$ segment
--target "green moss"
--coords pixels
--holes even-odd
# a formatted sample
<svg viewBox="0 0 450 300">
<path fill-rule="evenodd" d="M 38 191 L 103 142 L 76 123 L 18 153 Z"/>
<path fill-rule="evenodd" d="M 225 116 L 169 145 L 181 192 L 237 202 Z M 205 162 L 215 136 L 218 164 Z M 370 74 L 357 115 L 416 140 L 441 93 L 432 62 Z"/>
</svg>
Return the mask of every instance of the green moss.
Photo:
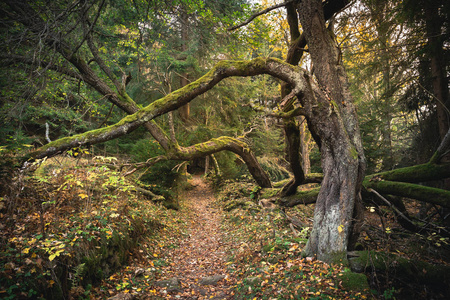
<svg viewBox="0 0 450 300">
<path fill-rule="evenodd" d="M 356 160 L 358 157 L 358 153 L 355 147 L 352 146 L 350 149 L 350 153 L 352 157 L 352 158 Z"/>
<path fill-rule="evenodd" d="M 358 256 L 350 258 L 350 264 L 353 270 L 366 271 L 388 272 L 391 273 L 405 281 L 415 282 L 413 281 L 434 285 L 448 286 L 450 283 L 450 267 L 443 265 L 434 265 L 423 261 L 415 260 L 410 260 L 390 253 L 371 251 L 358 251 L 353 253 Z"/>
<path fill-rule="evenodd" d="M 322 255 L 317 258 L 320 260 L 326 262 L 330 264 L 342 264 L 346 266 L 348 265 L 347 254 L 347 252 L 345 251 L 336 251 L 334 252 L 330 252 Z"/>
<path fill-rule="evenodd" d="M 408 167 L 402 168 L 385 172 L 377 173 L 372 175 L 366 176 L 365 180 L 369 181 L 378 178 L 386 180 L 408 182 L 414 183 L 417 182 L 428 181 L 441 179 L 450 176 L 450 164 L 443 164 L 439 165 L 427 163 L 428 164 L 424 164 Z"/>
<path fill-rule="evenodd" d="M 261 199 L 265 199 L 272 198 L 276 196 L 280 190 L 279 188 L 266 188 L 262 190 L 260 196 Z"/>
<path fill-rule="evenodd" d="M 417 184 L 400 182 L 388 181 L 380 180 L 382 181 L 374 181 L 364 180 L 363 185 L 367 188 L 372 188 L 378 192 L 411 198 L 419 200 L 444 206 L 445 207 L 450 207 L 450 191 L 445 190 L 431 187 L 424 186 Z"/>
<path fill-rule="evenodd" d="M 241 209 L 251 209 L 258 210 L 260 209 L 256 204 L 251 201 L 245 200 L 232 200 L 228 202 L 228 203 L 224 205 L 223 209 L 226 211 L 232 211 L 232 210 L 240 208 Z"/>
<path fill-rule="evenodd" d="M 281 206 L 292 207 L 296 205 L 303 204 L 308 204 L 315 203 L 316 200 L 320 190 L 320 188 L 316 188 L 306 191 L 298 191 L 295 195 L 284 197 L 279 199 L 279 203 Z"/>
<path fill-rule="evenodd" d="M 276 182 L 273 183 L 273 187 L 276 188 L 281 188 L 291 181 L 291 178 L 286 178 L 286 179 Z"/>
<path fill-rule="evenodd" d="M 331 103 L 334 107 L 337 112 L 338 109 L 338 107 L 337 103 L 333 100 L 330 101 Z"/>
<path fill-rule="evenodd" d="M 363 273 L 354 273 L 352 272 L 348 269 L 346 269 L 342 275 L 341 279 L 342 281 L 342 286 L 346 289 L 350 291 L 354 291 L 363 292 L 368 290 L 369 286 L 366 275 Z"/>
</svg>

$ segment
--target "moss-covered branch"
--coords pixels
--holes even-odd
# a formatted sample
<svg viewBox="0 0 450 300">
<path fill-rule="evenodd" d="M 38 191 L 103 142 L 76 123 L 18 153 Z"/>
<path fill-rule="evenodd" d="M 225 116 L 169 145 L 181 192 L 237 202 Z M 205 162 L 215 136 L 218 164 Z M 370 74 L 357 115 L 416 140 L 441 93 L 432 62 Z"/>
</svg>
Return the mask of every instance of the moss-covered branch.
<svg viewBox="0 0 450 300">
<path fill-rule="evenodd" d="M 126 134 L 147 122 L 152 120 L 158 116 L 177 109 L 212 88 L 219 82 L 225 78 L 233 76 L 251 76 L 261 74 L 269 74 L 286 81 L 297 86 L 303 86 L 303 82 L 300 69 L 289 65 L 280 60 L 272 58 L 264 59 L 259 58 L 249 61 L 223 61 L 217 64 L 213 69 L 197 80 L 186 86 L 169 94 L 131 115 L 127 116 L 117 123 L 111 126 L 91 131 L 81 134 L 57 140 L 38 149 L 29 155 L 30 158 L 39 158 L 47 156 L 49 157 L 76 146 L 101 143 L 118 137 Z"/>
<path fill-rule="evenodd" d="M 371 188 L 377 191 L 382 194 L 387 194 L 410 198 L 422 201 L 439 205 L 450 208 L 450 191 L 445 190 L 421 185 L 410 183 L 387 181 L 365 181 L 363 184 L 365 188 Z"/>
<path fill-rule="evenodd" d="M 377 181 L 382 180 L 397 181 L 415 183 L 428 181 L 439 180 L 450 177 L 450 164 L 436 164 L 429 163 L 408 167 L 402 168 L 384 172 L 369 175 L 365 177 L 365 181 Z"/>
<path fill-rule="evenodd" d="M 316 188 L 306 191 L 297 191 L 294 195 L 283 197 L 278 200 L 278 204 L 285 207 L 293 207 L 300 204 L 311 204 L 316 202 L 320 189 L 321 188 Z"/>
<path fill-rule="evenodd" d="M 271 182 L 267 174 L 261 167 L 256 159 L 250 150 L 249 146 L 244 142 L 231 137 L 223 136 L 224 137 L 215 138 L 203 143 L 196 144 L 189 147 L 181 147 L 177 149 L 178 150 L 167 155 L 172 159 L 190 160 L 201 157 L 205 157 L 220 151 L 227 150 L 235 153 L 243 159 L 253 177 L 260 186 L 264 188 L 271 188 Z"/>
<path fill-rule="evenodd" d="M 366 176 L 363 185 L 366 189 L 372 188 L 382 194 L 387 194 L 410 198 L 447 207 L 450 207 L 450 191 L 420 185 L 415 183 L 444 179 L 450 177 L 450 164 L 436 164 L 428 163 L 374 174 Z M 318 190 L 314 192 L 298 192 L 292 196 L 283 198 L 279 201 L 280 205 L 291 207 L 296 205 L 314 203 L 313 198 L 318 196 Z M 308 174 L 304 183 L 316 182 L 320 182 L 321 174 Z"/>
</svg>

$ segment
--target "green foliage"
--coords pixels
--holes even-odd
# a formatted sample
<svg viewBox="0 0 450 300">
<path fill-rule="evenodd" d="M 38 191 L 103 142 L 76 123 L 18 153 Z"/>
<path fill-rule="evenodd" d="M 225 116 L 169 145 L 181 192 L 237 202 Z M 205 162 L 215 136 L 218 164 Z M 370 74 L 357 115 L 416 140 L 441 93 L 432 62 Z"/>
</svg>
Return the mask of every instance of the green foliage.
<svg viewBox="0 0 450 300">
<path fill-rule="evenodd" d="M 154 235 L 162 226 L 162 209 L 138 198 L 133 186 L 118 172 L 108 168 L 101 164 L 115 162 L 113 158 L 97 157 L 92 160 L 66 158 L 42 160 L 34 176 L 24 179 L 22 191 L 13 206 L 16 213 L 13 218 L 0 214 L 3 224 L 13 225 L 10 234 L 0 234 L 0 290 L 9 298 L 26 295 L 30 297 L 43 297 L 47 299 L 59 299 L 67 296 L 82 286 L 85 295 L 89 292 L 90 285 L 108 276 L 129 259 L 128 253 Z"/>
<path fill-rule="evenodd" d="M 157 183 L 159 185 L 164 189 L 166 189 L 173 186 L 178 174 L 175 168 L 178 162 L 172 161 L 164 161 L 158 163 L 154 165 L 141 176 L 140 180 L 144 183 L 149 184 L 153 184 Z M 133 160 L 137 162 L 141 162 L 146 161 L 150 158 L 155 157 L 164 153 L 161 147 L 155 140 L 151 139 L 142 139 L 134 143 L 131 149 L 130 154 Z"/>
</svg>

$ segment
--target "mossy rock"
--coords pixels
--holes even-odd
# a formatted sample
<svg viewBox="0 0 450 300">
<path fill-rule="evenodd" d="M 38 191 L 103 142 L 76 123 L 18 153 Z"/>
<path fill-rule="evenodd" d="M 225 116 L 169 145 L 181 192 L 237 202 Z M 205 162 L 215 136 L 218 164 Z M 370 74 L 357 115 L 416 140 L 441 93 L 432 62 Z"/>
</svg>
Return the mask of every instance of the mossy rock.
<svg viewBox="0 0 450 300">
<path fill-rule="evenodd" d="M 347 269 L 346 269 L 342 275 L 341 279 L 342 281 L 342 286 L 346 289 L 350 291 L 364 292 L 365 291 L 369 290 L 369 286 L 367 278 L 365 274 L 363 273 L 355 273 Z"/>
</svg>

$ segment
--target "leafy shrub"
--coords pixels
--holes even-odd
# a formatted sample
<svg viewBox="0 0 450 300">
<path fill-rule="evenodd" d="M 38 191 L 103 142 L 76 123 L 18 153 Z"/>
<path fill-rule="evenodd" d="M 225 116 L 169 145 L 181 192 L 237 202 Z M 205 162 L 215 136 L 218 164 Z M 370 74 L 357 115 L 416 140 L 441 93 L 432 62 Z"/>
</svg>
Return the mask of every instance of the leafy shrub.
<svg viewBox="0 0 450 300">
<path fill-rule="evenodd" d="M 81 287 L 84 292 L 89 291 L 89 287 L 110 274 L 128 260 L 130 254 L 137 246 L 163 226 L 160 217 L 164 210 L 160 207 L 139 198 L 132 184 L 113 168 L 107 168 L 104 163 L 114 164 L 114 159 L 97 157 L 96 160 L 65 158 L 54 158 L 43 162 L 34 175 L 23 179 L 23 187 L 18 198 L 14 214 L 0 215 L 1 223 L 6 225 L 2 230 L 8 232 L 0 235 L 0 290 L 3 298 L 9 299 L 20 298 L 34 298 L 57 299 L 68 298 L 69 294 Z"/>
</svg>

